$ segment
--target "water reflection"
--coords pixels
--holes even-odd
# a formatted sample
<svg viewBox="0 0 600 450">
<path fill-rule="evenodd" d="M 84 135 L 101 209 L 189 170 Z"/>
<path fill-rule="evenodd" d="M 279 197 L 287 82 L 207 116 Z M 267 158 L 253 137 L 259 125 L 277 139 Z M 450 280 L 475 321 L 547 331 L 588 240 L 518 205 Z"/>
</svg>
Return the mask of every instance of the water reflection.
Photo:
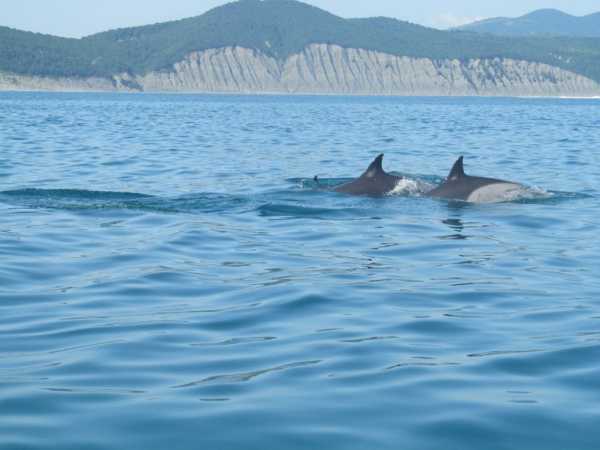
<svg viewBox="0 0 600 450">
<path fill-rule="evenodd" d="M 448 226 L 454 233 L 449 235 L 442 236 L 441 238 L 444 239 L 465 240 L 469 237 L 463 233 L 465 227 L 463 221 L 460 219 L 452 218 L 448 218 L 450 219 L 443 220 L 442 223 Z"/>
</svg>

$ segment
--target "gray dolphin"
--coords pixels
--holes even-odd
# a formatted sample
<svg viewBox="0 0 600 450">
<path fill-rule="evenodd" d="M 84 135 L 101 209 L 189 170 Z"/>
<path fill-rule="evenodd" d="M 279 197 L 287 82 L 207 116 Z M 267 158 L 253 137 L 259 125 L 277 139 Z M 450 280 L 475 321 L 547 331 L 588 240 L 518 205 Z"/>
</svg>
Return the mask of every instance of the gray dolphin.
<svg viewBox="0 0 600 450">
<path fill-rule="evenodd" d="M 446 181 L 436 188 L 426 194 L 427 196 L 455 200 L 460 200 L 475 203 L 487 203 L 505 200 L 509 194 L 523 189 L 523 185 L 516 183 L 497 179 L 471 176 L 465 175 L 463 163 L 464 157 L 461 156 L 454 165 Z"/>
<path fill-rule="evenodd" d="M 404 178 L 388 174 L 383 170 L 382 165 L 384 154 L 381 154 L 372 162 L 368 168 L 360 177 L 353 181 L 334 188 L 335 192 L 352 195 L 365 196 L 382 196 L 390 192 L 396 187 L 398 182 Z M 315 178 L 316 182 L 319 179 Z"/>
</svg>

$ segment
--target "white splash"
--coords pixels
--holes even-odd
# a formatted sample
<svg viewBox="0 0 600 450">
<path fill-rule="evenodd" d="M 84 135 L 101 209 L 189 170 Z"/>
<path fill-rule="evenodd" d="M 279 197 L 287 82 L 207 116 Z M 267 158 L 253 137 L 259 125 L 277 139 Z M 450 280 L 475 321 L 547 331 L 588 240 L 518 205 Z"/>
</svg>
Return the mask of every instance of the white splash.
<svg viewBox="0 0 600 450">
<path fill-rule="evenodd" d="M 426 193 L 430 191 L 434 188 L 434 185 L 421 180 L 409 178 L 400 179 L 394 188 L 386 195 L 391 196 L 419 196 Z"/>
<path fill-rule="evenodd" d="M 538 186 L 528 187 L 523 186 L 521 193 L 521 197 L 520 197 L 515 200 L 540 200 L 547 199 L 551 198 L 555 196 L 555 194 L 544 189 Z"/>
</svg>

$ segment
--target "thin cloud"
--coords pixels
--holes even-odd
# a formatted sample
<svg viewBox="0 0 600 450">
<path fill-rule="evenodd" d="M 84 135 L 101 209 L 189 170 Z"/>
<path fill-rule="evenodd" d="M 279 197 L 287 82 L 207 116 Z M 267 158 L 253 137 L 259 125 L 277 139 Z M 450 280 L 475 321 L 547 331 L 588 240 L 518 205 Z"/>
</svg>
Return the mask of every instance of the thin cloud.
<svg viewBox="0 0 600 450">
<path fill-rule="evenodd" d="M 475 16 L 461 16 L 448 12 L 437 15 L 433 18 L 431 22 L 431 26 L 441 29 L 446 29 L 458 27 L 467 24 L 477 21 L 483 20 L 485 17 Z"/>
</svg>

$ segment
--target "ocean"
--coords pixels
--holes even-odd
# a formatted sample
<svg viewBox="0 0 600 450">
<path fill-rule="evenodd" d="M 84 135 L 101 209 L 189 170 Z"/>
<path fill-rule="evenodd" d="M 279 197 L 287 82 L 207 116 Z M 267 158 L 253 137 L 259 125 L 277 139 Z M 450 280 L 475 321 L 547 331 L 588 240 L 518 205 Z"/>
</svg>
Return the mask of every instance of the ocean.
<svg viewBox="0 0 600 450">
<path fill-rule="evenodd" d="M 152 449 L 488 449 L 598 449 L 600 440 L 600 101 L 573 99 L 338 97 L 334 96 L 143 95 L 87 93 L 0 93 L 0 446 L 1 450 Z M 467 173 L 519 181 L 539 195 L 493 204 L 471 204 L 426 198 L 422 188 L 440 183 L 461 154 Z M 411 180 L 405 188 L 383 198 L 351 197 L 316 188 L 314 175 L 330 185 L 359 176 L 378 153 L 385 153 L 384 167 Z"/>
</svg>

